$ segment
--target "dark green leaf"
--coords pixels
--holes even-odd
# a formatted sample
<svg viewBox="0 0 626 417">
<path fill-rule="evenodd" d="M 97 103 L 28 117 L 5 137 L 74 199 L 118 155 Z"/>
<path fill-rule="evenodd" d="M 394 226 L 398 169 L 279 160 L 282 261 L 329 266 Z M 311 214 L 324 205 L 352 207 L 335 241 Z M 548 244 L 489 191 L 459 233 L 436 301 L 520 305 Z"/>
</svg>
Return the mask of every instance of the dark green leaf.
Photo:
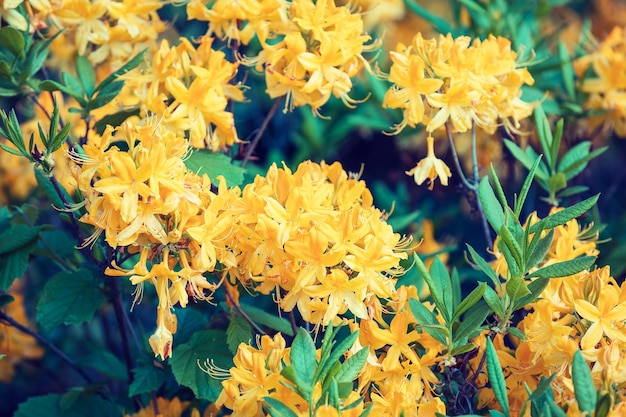
<svg viewBox="0 0 626 417">
<path fill-rule="evenodd" d="M 559 198 L 563 198 L 585 192 L 589 190 L 589 187 L 585 186 L 572 186 L 558 192 L 557 197 Z"/>
<path fill-rule="evenodd" d="M 429 270 L 430 274 L 433 279 L 434 283 L 437 287 L 437 292 L 442 295 L 442 299 L 444 304 L 444 307 L 447 313 L 443 317 L 452 317 L 453 313 L 453 302 L 452 285 L 449 273 L 445 265 L 441 261 L 438 256 L 435 256 Z"/>
<path fill-rule="evenodd" d="M 573 358 L 571 370 L 572 376 L 572 380 L 574 387 L 575 396 L 580 410 L 589 413 L 595 410 L 596 407 L 597 395 L 595 386 L 591 372 L 587 362 L 580 351 L 576 351 Z"/>
<path fill-rule="evenodd" d="M 10 88 L 0 87 L 0 97 L 14 97 L 20 94 L 22 92 L 17 88 Z"/>
<path fill-rule="evenodd" d="M 124 81 L 119 80 L 113 82 L 106 87 L 100 90 L 95 98 L 90 101 L 90 108 L 95 109 L 100 108 L 114 99 L 118 96 L 124 85 Z"/>
<path fill-rule="evenodd" d="M 450 354 L 451 356 L 455 356 L 472 351 L 472 350 L 477 349 L 475 345 L 471 343 L 467 343 L 460 346 L 453 348 Z"/>
<path fill-rule="evenodd" d="M 358 331 L 351 333 L 340 341 L 337 345 L 333 347 L 329 355 L 321 361 L 319 367 L 316 371 L 314 378 L 314 382 L 322 381 L 326 382 L 328 372 L 330 371 L 331 367 L 338 363 L 340 358 L 344 356 L 345 352 L 351 348 L 358 337 Z"/>
<path fill-rule="evenodd" d="M 516 265 L 518 270 L 524 267 L 523 256 L 522 249 L 518 242 L 515 238 L 512 233 L 504 223 L 500 229 L 499 228 L 498 234 L 501 239 L 498 243 L 499 243 L 498 248 L 500 248 L 503 242 L 505 244 L 511 254 Z M 507 263 L 511 271 L 515 270 L 509 263 L 507 258 Z"/>
<path fill-rule="evenodd" d="M 534 401 L 538 399 L 544 395 L 548 390 L 551 390 L 551 384 L 557 375 L 556 373 L 547 378 L 542 376 L 540 381 L 536 388 L 529 397 L 527 401 Z"/>
<path fill-rule="evenodd" d="M 28 259 L 30 254 L 34 249 L 36 245 L 32 244 L 18 250 L 6 254 L 0 257 L 0 290 L 6 290 L 10 287 L 14 280 L 21 277 L 25 273 L 28 266 Z"/>
<path fill-rule="evenodd" d="M 522 340 L 526 340 L 526 336 L 525 333 L 517 328 L 513 327 L 508 327 L 507 331 L 508 331 L 509 334 Z"/>
<path fill-rule="evenodd" d="M 611 395 L 608 393 L 604 393 L 606 394 L 601 395 L 597 402 L 595 412 L 593 415 L 595 417 L 606 417 L 611 409 Z"/>
<path fill-rule="evenodd" d="M 0 234 L 0 255 L 4 255 L 10 252 L 18 250 L 38 240 L 41 227 L 35 227 L 24 224 L 18 224 L 13 226 L 12 226 Z"/>
<path fill-rule="evenodd" d="M 567 417 L 567 414 L 557 405 L 556 405 L 554 401 L 548 401 L 547 404 L 550 410 L 551 416 L 548 417 Z"/>
<path fill-rule="evenodd" d="M 532 234 L 541 230 L 550 229 L 563 224 L 580 216 L 586 212 L 598 202 L 599 194 L 596 195 L 546 217 L 537 223 L 531 226 L 529 230 Z"/>
<path fill-rule="evenodd" d="M 130 117 L 139 115 L 139 109 L 135 109 L 128 111 L 120 111 L 116 113 L 108 114 L 94 124 L 94 129 L 97 134 L 102 135 L 107 125 L 111 125 L 115 127 L 121 125 L 126 119 Z"/>
<path fill-rule="evenodd" d="M 345 360 L 341 366 L 339 372 L 335 375 L 335 379 L 339 382 L 352 382 L 358 377 L 366 362 L 369 354 L 369 346 L 361 349 L 352 356 Z"/>
<path fill-rule="evenodd" d="M 3 308 L 9 304 L 14 301 L 14 297 L 8 294 L 2 294 L 4 295 L 0 295 L 0 309 Z"/>
<path fill-rule="evenodd" d="M 96 311 L 105 299 L 99 287 L 99 281 L 95 278 L 90 270 L 84 268 L 77 271 L 60 272 L 47 282 L 43 289 L 42 295 L 37 306 L 37 320 L 45 329 L 50 329 L 60 324 L 79 324 L 92 319 Z"/>
<path fill-rule="evenodd" d="M 140 65 L 143 60 L 144 55 L 147 49 L 145 49 L 139 53 L 125 64 L 106 78 L 96 87 L 95 91 L 97 92 L 105 88 L 114 81 L 121 76 Z"/>
<path fill-rule="evenodd" d="M 527 278 L 539 277 L 540 278 L 557 278 L 571 276 L 590 268 L 595 263 L 596 257 L 592 256 L 584 256 L 572 260 L 561 262 L 547 266 L 529 274 Z"/>
<path fill-rule="evenodd" d="M 185 164 L 189 170 L 199 175 L 207 174 L 212 182 L 217 182 L 217 176 L 223 176 L 230 187 L 234 186 L 241 185 L 244 177 L 245 169 L 232 163 L 231 159 L 227 156 L 221 153 L 216 153 L 205 150 L 196 150 L 185 160 Z"/>
<path fill-rule="evenodd" d="M 487 287 L 484 292 L 483 297 L 488 306 L 491 308 L 498 317 L 503 318 L 504 316 L 504 309 L 501 298 L 498 295 L 491 287 Z"/>
<path fill-rule="evenodd" d="M 51 394 L 43 396 L 32 397 L 20 404 L 17 411 L 15 412 L 14 417 L 29 417 L 45 415 L 47 417 L 93 417 L 96 409 L 98 417 L 120 417 L 122 413 L 115 404 L 111 402 L 96 396 L 84 393 L 78 393 L 71 403 L 63 403 L 65 395 L 57 394 Z"/>
<path fill-rule="evenodd" d="M 525 270 L 529 270 L 533 268 L 540 262 L 544 259 L 552 243 L 554 235 L 554 229 L 552 229 L 546 236 L 542 238 L 538 238 L 536 245 L 533 249 L 531 246 L 531 252 L 525 266 Z"/>
<path fill-rule="evenodd" d="M 240 308 L 257 323 L 266 326 L 289 336 L 294 336 L 294 333 L 290 323 L 287 319 L 276 316 L 256 307 L 241 303 Z"/>
<path fill-rule="evenodd" d="M 298 414 L 297 414 L 287 406 L 278 400 L 271 397 L 264 397 L 263 400 L 267 405 L 266 407 L 269 413 L 273 417 L 298 417 Z"/>
<path fill-rule="evenodd" d="M 453 334 L 453 338 L 455 342 L 477 336 L 480 332 L 485 320 L 490 313 L 490 309 L 485 302 L 479 302 L 465 314 L 463 321 Z"/>
<path fill-rule="evenodd" d="M 472 291 L 458 306 L 454 312 L 452 322 L 456 321 L 464 313 L 473 306 L 481 299 L 486 288 L 486 283 L 482 283 Z"/>
<path fill-rule="evenodd" d="M 486 176 L 480 181 L 478 193 L 481 204 L 486 217 L 493 229 L 497 231 L 501 228 L 504 222 L 504 217 L 503 208 L 496 197 L 487 177 Z"/>
<path fill-rule="evenodd" d="M 584 156 L 565 168 L 564 168 L 563 172 L 568 180 L 574 177 L 583 171 L 587 165 L 589 161 L 590 161 L 605 152 L 609 148 L 606 146 L 594 150 L 594 151 L 585 154 Z"/>
<path fill-rule="evenodd" d="M 167 379 L 167 374 L 164 370 L 157 367 L 150 363 L 142 366 L 137 367 L 132 370 L 134 377 L 132 382 L 129 387 L 129 395 L 132 396 L 151 392 L 159 389 Z"/>
<path fill-rule="evenodd" d="M 513 303 L 519 298 L 526 296 L 530 294 L 530 292 L 526 286 L 523 279 L 518 276 L 512 276 L 507 282 L 506 287 L 506 291 L 510 298 Z"/>
<path fill-rule="evenodd" d="M 527 287 L 530 292 L 530 294 L 520 298 L 514 302 L 513 312 L 517 310 L 524 307 L 537 299 L 541 294 L 549 282 L 549 278 L 539 278 L 530 282 Z"/>
<path fill-rule="evenodd" d="M 222 390 L 221 381 L 211 377 L 200 368 L 199 364 L 209 363 L 222 369 L 229 369 L 234 365 L 226 343 L 226 332 L 215 330 L 203 330 L 195 333 L 187 343 L 180 345 L 174 345 L 173 355 L 169 361 L 174 375 L 178 383 L 190 388 L 197 398 L 214 402 Z"/>
<path fill-rule="evenodd" d="M 494 392 L 495 397 L 503 410 L 505 415 L 509 417 L 509 405 L 506 385 L 505 380 L 497 353 L 490 338 L 488 336 L 486 346 L 486 364 L 489 381 Z"/>
<path fill-rule="evenodd" d="M 72 93 L 70 89 L 63 84 L 60 83 L 52 80 L 43 80 L 39 85 L 40 88 L 44 91 L 60 91 L 66 94 L 71 95 L 72 95 Z"/>
<path fill-rule="evenodd" d="M 523 151 L 518 145 L 511 141 L 505 138 L 504 143 L 507 148 L 518 161 L 528 169 L 531 169 L 536 159 L 531 156 Z M 548 181 L 548 173 L 544 165 L 540 164 L 535 174 L 537 178 L 538 178 L 544 181 Z"/>
<path fill-rule="evenodd" d="M 496 273 L 486 260 L 479 255 L 468 243 L 466 245 L 470 253 L 471 259 L 474 264 L 489 277 L 496 287 L 500 287 L 501 285 L 500 281 Z"/>
<path fill-rule="evenodd" d="M 409 302 L 411 311 L 418 323 L 418 327 L 422 328 L 435 339 L 444 345 L 448 344 L 447 336 L 444 328 L 441 328 L 434 313 L 429 310 L 420 302 L 414 299 L 410 299 Z"/>
<path fill-rule="evenodd" d="M 548 183 L 551 192 L 555 192 L 555 193 L 561 190 L 567 186 L 567 182 L 565 174 L 561 173 L 556 173 L 549 178 Z"/>
<path fill-rule="evenodd" d="M 238 347 L 242 343 L 249 343 L 252 337 L 252 329 L 249 323 L 239 314 L 232 310 L 229 324 L 226 331 L 227 335 L 227 343 L 231 353 L 236 354 Z"/>
<path fill-rule="evenodd" d="M 449 314 L 442 295 L 440 291 L 440 286 L 435 281 L 417 253 L 415 253 L 414 256 L 416 267 L 430 290 L 432 299 L 437 307 L 441 313 L 443 317 L 445 322 L 449 322 L 451 318 Z"/>
<path fill-rule="evenodd" d="M 106 350 L 92 350 L 87 355 L 79 359 L 76 363 L 81 367 L 86 367 L 94 369 L 100 372 L 101 374 L 120 381 L 127 379 L 127 372 L 125 364 L 112 353 Z"/>
<path fill-rule="evenodd" d="M 174 344 L 176 345 L 188 342 L 192 335 L 206 327 L 208 325 L 209 321 L 206 315 L 199 311 L 193 308 L 188 307 L 186 308 L 176 310 L 177 324 L 177 331 L 174 335 Z"/>
<path fill-rule="evenodd" d="M 514 210 L 516 218 L 519 218 L 521 211 L 529 190 L 531 186 L 538 166 L 541 160 L 541 156 L 535 160 L 533 165 L 530 169 L 525 180 L 523 185 L 521 189 L 519 198 L 516 200 Z"/>
<path fill-rule="evenodd" d="M 63 84 L 64 84 L 68 91 L 68 94 L 76 99 L 80 104 L 84 103 L 84 93 L 81 84 L 78 79 L 68 72 L 64 72 L 62 75 Z"/>
<path fill-rule="evenodd" d="M 14 28 L 10 26 L 5 26 L 0 29 L 0 46 L 3 47 L 17 57 L 24 57 L 25 40 L 21 32 Z"/>
</svg>

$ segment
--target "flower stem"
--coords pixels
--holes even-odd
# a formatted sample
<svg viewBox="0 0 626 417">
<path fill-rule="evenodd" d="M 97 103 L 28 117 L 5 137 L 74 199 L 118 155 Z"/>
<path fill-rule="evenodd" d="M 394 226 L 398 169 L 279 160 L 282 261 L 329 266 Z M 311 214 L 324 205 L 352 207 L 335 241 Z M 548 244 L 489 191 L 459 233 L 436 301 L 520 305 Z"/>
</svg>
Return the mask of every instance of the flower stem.
<svg viewBox="0 0 626 417">
<path fill-rule="evenodd" d="M 470 183 L 466 177 L 461 166 L 457 151 L 454 142 L 451 131 L 447 122 L 446 121 L 445 126 L 448 140 L 450 144 L 456 169 L 463 184 L 468 190 L 475 190 L 476 186 Z"/>
<path fill-rule="evenodd" d="M 256 324 L 243 310 L 238 303 L 231 294 L 226 285 L 225 292 L 227 297 L 237 312 L 254 328 L 256 332 L 262 335 L 267 335 L 267 333 Z"/>
<path fill-rule="evenodd" d="M 241 163 L 241 167 L 245 167 L 266 129 L 279 107 L 281 102 L 282 102 L 282 98 L 278 98 L 274 103 L 270 110 L 267 114 L 255 136 L 248 147 L 245 155 Z"/>
<path fill-rule="evenodd" d="M 41 344 L 54 353 L 63 361 L 80 375 L 87 383 L 91 384 L 94 382 L 90 376 L 82 369 L 69 357 L 57 347 L 42 336 L 16 321 L 4 312 L 0 310 L 0 321 L 5 323 L 34 338 Z"/>
<path fill-rule="evenodd" d="M 110 284 L 110 301 L 112 302 L 116 319 L 122 342 L 122 346 L 123 354 L 126 366 L 129 385 L 133 380 L 133 376 L 131 371 L 134 367 L 132 355 L 131 355 L 129 339 L 124 316 L 125 316 L 124 309 L 122 304 L 121 295 L 119 287 L 119 280 L 114 277 L 107 277 Z"/>
</svg>

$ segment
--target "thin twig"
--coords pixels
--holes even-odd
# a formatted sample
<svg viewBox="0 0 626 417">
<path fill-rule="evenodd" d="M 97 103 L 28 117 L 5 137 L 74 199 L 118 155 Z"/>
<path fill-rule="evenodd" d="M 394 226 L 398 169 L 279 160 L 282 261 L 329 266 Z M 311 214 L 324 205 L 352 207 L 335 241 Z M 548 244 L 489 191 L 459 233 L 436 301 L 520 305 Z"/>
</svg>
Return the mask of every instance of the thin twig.
<svg viewBox="0 0 626 417">
<path fill-rule="evenodd" d="M 262 335 L 267 335 L 267 333 L 262 329 L 247 315 L 236 301 L 227 288 L 226 287 L 225 293 L 228 298 L 235 309 L 255 330 L 258 333 Z"/>
<path fill-rule="evenodd" d="M 242 161 L 241 167 L 245 167 L 251 156 L 254 151 L 271 120 L 278 109 L 283 98 L 278 98 L 275 102 L 266 116 L 261 125 L 255 136 L 248 147 L 245 155 Z"/>
<path fill-rule="evenodd" d="M 294 337 L 298 332 L 298 327 L 295 320 L 295 315 L 293 310 L 291 311 L 290 311 L 288 315 L 292 330 L 294 334 Z"/>
<path fill-rule="evenodd" d="M 114 277 L 107 277 L 110 284 L 110 300 L 113 304 L 115 316 L 122 341 L 122 346 L 127 372 L 129 384 L 133 382 L 133 375 L 131 371 L 134 367 L 133 358 L 131 354 L 128 334 L 124 317 L 124 309 L 122 304 L 121 295 L 119 287 L 119 280 Z"/>
<path fill-rule="evenodd" d="M 459 175 L 464 186 L 469 190 L 475 190 L 475 186 L 470 183 L 466 177 L 461 166 L 457 151 L 454 142 L 448 123 L 446 121 L 445 126 L 448 140 L 450 144 L 456 169 Z"/>
<path fill-rule="evenodd" d="M 73 369 L 80 374 L 87 383 L 92 384 L 93 382 L 92 378 L 69 357 L 52 343 L 40 335 L 16 321 L 4 312 L 0 310 L 0 321 L 1 321 L 34 338 L 41 344 L 54 353 L 62 360 Z"/>
</svg>

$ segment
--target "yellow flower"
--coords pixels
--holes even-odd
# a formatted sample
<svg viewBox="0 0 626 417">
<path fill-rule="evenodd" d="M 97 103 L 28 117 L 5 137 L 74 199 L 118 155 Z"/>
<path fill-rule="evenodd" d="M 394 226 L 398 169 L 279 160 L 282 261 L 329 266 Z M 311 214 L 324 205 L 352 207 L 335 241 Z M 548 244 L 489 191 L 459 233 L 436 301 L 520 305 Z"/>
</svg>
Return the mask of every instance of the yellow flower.
<svg viewBox="0 0 626 417">
<path fill-rule="evenodd" d="M 604 334 L 611 340 L 626 342 L 626 304 L 619 302 L 618 293 L 616 287 L 607 287 L 600 293 L 597 305 L 592 304 L 585 300 L 575 300 L 574 303 L 576 312 L 583 318 L 591 322 L 591 326 L 587 330 L 581 340 L 581 346 L 583 350 L 594 349 Z"/>
<path fill-rule="evenodd" d="M 434 180 L 438 177 L 444 187 L 448 185 L 448 179 L 451 175 L 451 172 L 448 166 L 441 160 L 437 158 L 434 153 L 434 138 L 430 135 L 427 139 L 428 150 L 427 157 L 421 160 L 416 167 L 405 173 L 408 175 L 413 175 L 416 183 L 420 185 L 428 178 L 430 183 L 429 189 L 434 188 Z"/>
</svg>

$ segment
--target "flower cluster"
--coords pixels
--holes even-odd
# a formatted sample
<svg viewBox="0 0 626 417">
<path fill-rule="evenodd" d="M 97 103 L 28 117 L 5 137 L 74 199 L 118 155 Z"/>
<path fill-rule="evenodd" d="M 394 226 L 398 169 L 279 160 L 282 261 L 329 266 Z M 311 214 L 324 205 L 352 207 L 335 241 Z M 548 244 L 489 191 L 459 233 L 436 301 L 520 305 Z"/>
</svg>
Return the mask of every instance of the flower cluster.
<svg viewBox="0 0 626 417">
<path fill-rule="evenodd" d="M 626 283 L 619 283 L 611 276 L 609 266 L 592 270 L 585 270 L 575 275 L 551 280 L 537 301 L 528 306 L 529 311 L 517 327 L 526 333 L 527 340 L 518 341 L 513 348 L 505 344 L 502 335 L 496 335 L 494 343 L 504 370 L 512 411 L 519 410 L 527 397 L 526 386 L 533 390 L 542 378 L 557 374 L 552 385 L 557 403 L 562 405 L 569 404 L 568 415 L 575 416 L 580 414 L 576 404 L 571 372 L 571 364 L 575 352 L 580 349 L 590 365 L 596 387 L 611 390 L 613 396 L 623 401 L 625 393 L 622 387 L 626 381 L 626 365 L 623 354 L 626 350 Z M 587 229 L 581 229 L 576 220 L 555 228 L 553 243 L 539 268 L 573 259 L 581 255 L 597 255 L 595 235 Z M 492 392 L 484 389 L 479 392 L 479 406 L 495 407 L 496 402 Z M 493 267 L 501 274 L 506 272 L 498 260 Z M 485 334 L 475 342 L 484 349 Z M 478 378 L 479 386 L 485 382 L 484 375 Z M 474 360 L 476 366 L 480 356 Z"/>
<path fill-rule="evenodd" d="M 267 92 L 272 98 L 286 97 L 285 110 L 291 110 L 295 107 L 309 105 L 315 113 L 333 96 L 340 98 L 348 107 L 357 102 L 348 95 L 353 86 L 351 78 L 360 72 L 363 67 L 370 67 L 361 54 L 377 46 L 367 43 L 372 39 L 364 32 L 362 19 L 359 13 L 350 11 L 348 7 L 335 5 L 334 0 L 296 0 L 288 2 L 249 0 L 243 8 L 241 4 L 235 5 L 228 1 L 217 1 L 209 11 L 200 1 L 192 1 L 187 7 L 193 17 L 209 21 L 209 32 L 228 39 L 235 39 L 247 44 L 255 33 L 262 46 L 262 50 L 257 57 L 243 59 L 265 74 Z"/>
<path fill-rule="evenodd" d="M 177 46 L 170 46 L 166 40 L 162 41 L 159 48 L 152 56 L 147 68 L 140 68 L 126 75 L 126 84 L 119 100 L 123 107 L 139 106 L 142 115 L 156 114 L 161 118 L 161 122 L 171 130 L 182 136 L 188 135 L 194 148 L 224 149 L 239 141 L 235 128 L 234 117 L 232 113 L 226 110 L 229 100 L 243 101 L 242 86 L 229 83 L 236 74 L 238 65 L 230 62 L 226 59 L 224 52 L 213 50 L 213 38 L 206 36 L 201 38 L 196 47 L 184 37 Z"/>
<path fill-rule="evenodd" d="M 626 72 L 626 29 L 616 26 L 602 42 L 596 51 L 580 58 L 574 62 L 575 72 L 582 78 L 581 89 L 589 95 L 584 105 L 586 109 L 600 113 L 590 119 L 592 127 L 604 122 L 620 137 L 626 137 L 626 80 L 624 76 Z M 591 75 L 587 74 L 589 69 L 593 70 Z"/>
<path fill-rule="evenodd" d="M 236 267 L 229 269 L 229 274 L 247 286 L 265 294 L 274 292 L 280 306 L 284 311 L 292 311 L 296 306 L 304 319 L 312 323 L 327 325 L 347 311 L 359 318 L 367 318 L 374 299 L 391 297 L 394 292 L 394 274 L 400 271 L 399 263 L 407 254 L 398 250 L 406 242 L 386 223 L 384 215 L 372 205 L 372 197 L 363 180 L 348 176 L 339 163 L 328 165 L 305 162 L 294 172 L 287 168 L 270 167 L 265 177 L 257 176 L 254 182 L 243 189 L 241 209 L 238 215 L 239 229 L 234 238 L 233 247 L 237 253 Z"/>
<path fill-rule="evenodd" d="M 389 108 L 403 109 L 403 121 L 395 127 L 396 134 L 407 126 L 414 127 L 420 123 L 425 124 L 429 134 L 448 123 L 453 131 L 467 132 L 474 123 L 492 133 L 501 124 L 510 129 L 519 129 L 520 121 L 532 113 L 533 105 L 522 101 L 520 88 L 525 84 L 533 84 L 534 80 L 526 68 L 519 68 L 516 52 L 511 50 L 510 41 L 504 38 L 491 36 L 482 41 L 463 36 L 456 38 L 440 35 L 438 39 L 424 40 L 419 32 L 409 46 L 400 43 L 395 50 L 389 53 L 392 61 L 389 78 L 393 84 L 386 94 L 383 105 Z"/>
</svg>

